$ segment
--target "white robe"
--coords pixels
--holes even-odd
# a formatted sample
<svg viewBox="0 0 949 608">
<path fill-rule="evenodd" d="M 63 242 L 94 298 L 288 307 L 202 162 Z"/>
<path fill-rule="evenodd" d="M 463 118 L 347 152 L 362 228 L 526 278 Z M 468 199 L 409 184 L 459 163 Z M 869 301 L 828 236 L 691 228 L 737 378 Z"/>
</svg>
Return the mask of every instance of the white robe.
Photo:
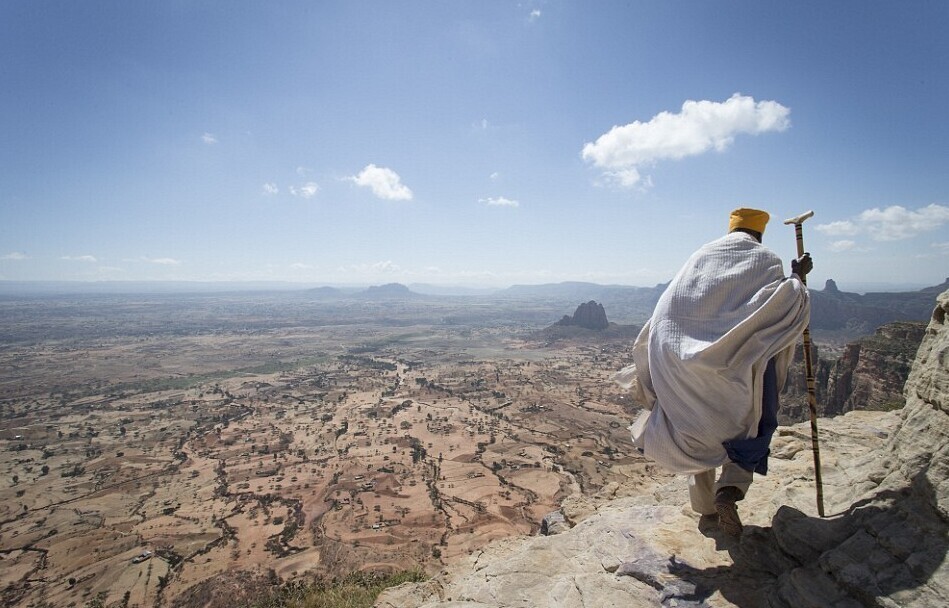
<svg viewBox="0 0 949 608">
<path fill-rule="evenodd" d="M 724 464 L 728 458 L 722 442 L 756 437 L 761 410 L 763 376 L 768 360 L 777 356 L 778 388 L 783 386 L 795 342 L 809 321 L 810 304 L 806 288 L 795 275 L 785 279 L 781 259 L 746 233 L 734 232 L 707 244 L 694 253 L 663 293 L 650 320 L 645 324 L 633 347 L 634 364 L 617 374 L 617 382 L 634 390 L 633 397 L 648 408 L 631 427 L 634 442 L 645 454 L 670 472 L 695 474 Z"/>
</svg>

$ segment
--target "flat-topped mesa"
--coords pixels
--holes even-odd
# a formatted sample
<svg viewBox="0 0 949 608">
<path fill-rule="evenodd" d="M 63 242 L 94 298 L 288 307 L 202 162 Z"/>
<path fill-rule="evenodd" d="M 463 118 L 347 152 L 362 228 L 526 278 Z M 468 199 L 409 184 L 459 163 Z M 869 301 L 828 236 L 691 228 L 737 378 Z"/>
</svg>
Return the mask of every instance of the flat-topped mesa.
<svg viewBox="0 0 949 608">
<path fill-rule="evenodd" d="M 595 301 L 591 300 L 578 306 L 573 316 L 566 315 L 555 325 L 566 326 L 574 326 L 597 331 L 601 331 L 610 326 L 603 306 Z"/>
</svg>

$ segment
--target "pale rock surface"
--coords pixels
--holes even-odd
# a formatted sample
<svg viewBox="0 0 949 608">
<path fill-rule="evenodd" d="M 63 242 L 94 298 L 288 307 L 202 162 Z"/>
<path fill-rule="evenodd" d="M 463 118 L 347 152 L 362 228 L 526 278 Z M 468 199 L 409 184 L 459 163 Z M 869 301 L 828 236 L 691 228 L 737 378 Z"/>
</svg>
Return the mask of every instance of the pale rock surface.
<svg viewBox="0 0 949 608">
<path fill-rule="evenodd" d="M 724 537 L 717 528 L 699 530 L 699 518 L 689 509 L 685 479 L 661 475 L 640 480 L 634 487 L 609 487 L 603 497 L 574 497 L 564 502 L 562 513 L 577 526 L 559 535 L 500 540 L 430 580 L 387 590 L 376 603 L 377 608 L 462 608 L 541 607 L 583 608 L 667 606 L 690 607 L 821 607 L 949 606 L 949 534 L 949 320 L 949 291 L 941 295 L 905 390 L 907 405 L 900 413 L 855 411 L 836 418 L 819 420 L 826 518 L 817 517 L 809 424 L 781 427 L 773 442 L 769 476 L 757 477 L 746 499 L 739 504 L 746 530 L 738 541 Z"/>
</svg>

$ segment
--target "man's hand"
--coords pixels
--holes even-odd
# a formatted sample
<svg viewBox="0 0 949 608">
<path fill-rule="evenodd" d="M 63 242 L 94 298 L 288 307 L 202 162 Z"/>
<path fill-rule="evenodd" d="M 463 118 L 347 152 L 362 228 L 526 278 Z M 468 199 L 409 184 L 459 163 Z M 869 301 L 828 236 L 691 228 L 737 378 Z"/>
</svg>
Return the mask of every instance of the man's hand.
<svg viewBox="0 0 949 608">
<path fill-rule="evenodd" d="M 805 253 L 801 257 L 791 261 L 791 267 L 792 273 L 797 275 L 799 277 L 804 278 L 813 268 L 813 263 L 809 253 Z"/>
</svg>

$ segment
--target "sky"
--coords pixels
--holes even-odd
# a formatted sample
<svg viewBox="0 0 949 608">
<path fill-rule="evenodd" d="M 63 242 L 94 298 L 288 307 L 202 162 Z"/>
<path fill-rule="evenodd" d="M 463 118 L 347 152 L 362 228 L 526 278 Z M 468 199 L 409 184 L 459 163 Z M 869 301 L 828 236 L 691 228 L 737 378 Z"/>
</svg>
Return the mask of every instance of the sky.
<svg viewBox="0 0 949 608">
<path fill-rule="evenodd" d="M 794 230 L 782 221 L 811 209 L 803 243 L 814 259 L 811 287 L 833 278 L 842 290 L 918 288 L 942 283 L 949 271 L 949 3 L 860 1 L 433 1 L 421 2 L 67 1 L 4 0 L 0 12 L 0 281 L 286 281 L 304 284 L 367 285 L 393 282 L 500 287 L 566 281 L 649 286 L 668 281 L 695 248 L 724 234 L 731 209 L 754 206 L 772 214 L 763 241 L 789 263 L 795 252 Z"/>
</svg>

